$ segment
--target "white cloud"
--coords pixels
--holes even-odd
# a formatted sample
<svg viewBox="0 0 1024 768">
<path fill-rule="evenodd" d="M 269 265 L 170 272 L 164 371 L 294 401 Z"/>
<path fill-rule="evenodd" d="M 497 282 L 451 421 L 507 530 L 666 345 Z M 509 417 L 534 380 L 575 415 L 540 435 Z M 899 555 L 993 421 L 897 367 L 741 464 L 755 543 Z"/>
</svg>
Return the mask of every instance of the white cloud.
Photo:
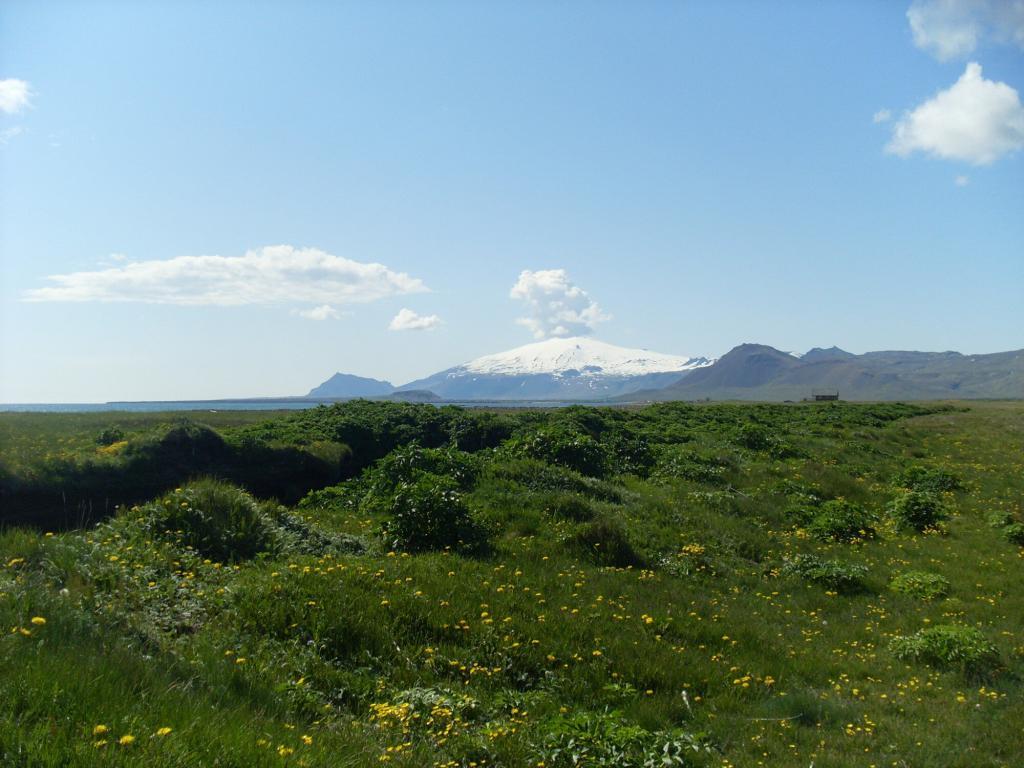
<svg viewBox="0 0 1024 768">
<path fill-rule="evenodd" d="M 330 305 L 325 304 L 306 310 L 292 310 L 292 313 L 305 318 L 313 320 L 322 321 L 328 319 L 339 319 L 340 313 Z"/>
<path fill-rule="evenodd" d="M 20 126 L 14 126 L 0 131 L 0 145 L 5 145 L 12 139 L 23 133 L 23 128 Z"/>
<path fill-rule="evenodd" d="M 297 303 L 330 305 L 368 302 L 390 296 L 421 292 L 427 290 L 421 281 L 404 273 L 395 272 L 380 264 L 359 262 L 311 248 L 299 249 L 285 244 L 248 251 L 243 256 L 180 256 L 165 260 L 138 261 L 100 270 L 48 276 L 52 285 L 27 291 L 22 298 L 28 301 L 85 302 L 137 302 L 178 305 L 210 305 L 225 306 L 291 304 Z"/>
<path fill-rule="evenodd" d="M 872 118 L 873 123 L 877 124 L 887 122 L 891 119 L 891 111 L 887 109 L 882 109 L 876 112 L 875 112 Z"/>
<path fill-rule="evenodd" d="M 959 187 L 963 187 L 967 186 L 970 182 L 969 176 L 964 175 L 959 175 L 954 178 L 955 185 Z"/>
<path fill-rule="evenodd" d="M 391 321 L 388 328 L 393 331 L 422 330 L 432 330 L 440 325 L 442 322 L 439 316 L 435 315 L 420 315 L 409 309 L 403 307 Z"/>
<path fill-rule="evenodd" d="M 530 313 L 529 317 L 519 318 L 516 322 L 529 328 L 537 339 L 592 334 L 595 324 L 610 319 L 586 292 L 569 281 L 566 271 L 561 269 L 535 271 L 524 270 L 510 292 L 511 297 L 525 302 Z"/>
<path fill-rule="evenodd" d="M 1012 42 L 1024 48 L 1024 3 L 1019 0 L 914 0 L 907 12 L 915 45 L 943 61 L 967 56 L 972 53 L 983 39 L 990 38 L 998 42 Z"/>
<path fill-rule="evenodd" d="M 1017 91 L 1007 84 L 983 79 L 981 65 L 970 61 L 957 83 L 903 115 L 894 127 L 892 138 L 885 150 L 904 157 L 918 150 L 941 158 L 965 161 L 978 165 L 990 164 L 1001 156 L 1024 147 L 1024 110 Z"/>
<path fill-rule="evenodd" d="M 0 111 L 9 114 L 17 114 L 30 105 L 31 101 L 31 89 L 28 82 L 17 79 L 5 79 L 0 81 Z"/>
</svg>

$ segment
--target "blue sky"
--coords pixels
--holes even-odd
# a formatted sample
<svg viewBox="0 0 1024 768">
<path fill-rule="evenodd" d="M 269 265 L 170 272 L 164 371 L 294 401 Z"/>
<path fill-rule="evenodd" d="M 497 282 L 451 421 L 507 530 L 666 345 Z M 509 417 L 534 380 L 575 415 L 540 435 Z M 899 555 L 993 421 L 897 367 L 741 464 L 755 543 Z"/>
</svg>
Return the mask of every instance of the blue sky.
<svg viewBox="0 0 1024 768">
<path fill-rule="evenodd" d="M 612 343 L 680 354 L 715 356 L 750 340 L 793 351 L 835 344 L 855 352 L 889 348 L 989 352 L 1024 347 L 1024 50 L 1024 20 L 995 3 L 928 2 L 455 3 L 3 3 L 0 17 L 0 402 L 58 402 L 300 394 L 338 370 L 401 382 L 550 334 L 585 332 Z"/>
</svg>

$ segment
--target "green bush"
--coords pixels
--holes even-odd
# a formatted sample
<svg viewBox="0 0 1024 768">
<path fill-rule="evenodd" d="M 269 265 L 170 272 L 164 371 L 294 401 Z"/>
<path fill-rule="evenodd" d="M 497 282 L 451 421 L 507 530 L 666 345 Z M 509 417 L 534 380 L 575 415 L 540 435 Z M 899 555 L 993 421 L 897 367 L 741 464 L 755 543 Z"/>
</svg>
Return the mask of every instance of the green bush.
<svg viewBox="0 0 1024 768">
<path fill-rule="evenodd" d="M 940 497 L 933 493 L 917 491 L 907 491 L 897 496 L 889 506 L 889 512 L 894 521 L 901 527 L 920 531 L 935 528 L 939 522 L 949 516 Z"/>
<path fill-rule="evenodd" d="M 539 459 L 573 470 L 590 477 L 603 477 L 608 471 L 609 457 L 603 447 L 593 438 L 587 434 L 564 425 L 537 428 L 533 431 L 507 441 L 505 445 L 506 450 L 510 455 Z"/>
<path fill-rule="evenodd" d="M 1024 523 L 1014 522 L 1002 528 L 1002 536 L 1012 543 L 1020 546 L 1024 546 Z"/>
<path fill-rule="evenodd" d="M 890 590 L 924 600 L 932 600 L 944 597 L 948 594 L 950 587 L 949 581 L 938 574 L 921 571 L 909 571 L 895 576 L 890 583 Z"/>
<path fill-rule="evenodd" d="M 656 462 L 655 452 L 644 438 L 627 431 L 616 431 L 606 439 L 602 439 L 602 443 L 609 456 L 608 463 L 610 472 L 615 475 L 630 474 L 645 478 L 649 475 Z"/>
<path fill-rule="evenodd" d="M 1013 512 L 1007 511 L 998 511 L 989 515 L 988 522 L 991 527 L 998 529 L 1003 537 L 1010 542 L 1020 546 L 1024 546 L 1024 525 Z"/>
<path fill-rule="evenodd" d="M 577 472 L 560 466 L 556 466 L 537 459 L 523 458 L 503 458 L 490 464 L 487 469 L 488 475 L 494 479 L 514 482 L 532 491 L 556 491 L 567 492 L 598 500 L 618 503 L 622 501 L 622 490 L 608 482 L 584 476 Z"/>
<path fill-rule="evenodd" d="M 551 498 L 544 506 L 544 512 L 557 519 L 579 522 L 587 522 L 595 518 L 596 512 L 592 504 L 582 496 L 564 494 L 560 494 Z"/>
<path fill-rule="evenodd" d="M 890 643 L 890 649 L 899 659 L 922 662 L 940 667 L 960 669 L 964 671 L 980 672 L 995 667 L 998 663 L 997 649 L 978 628 L 955 624 L 948 624 L 926 628 L 912 635 L 894 637 Z"/>
<path fill-rule="evenodd" d="M 273 523 L 256 500 L 242 489 L 227 483 L 211 479 L 204 479 L 192 482 L 142 507 L 142 513 L 147 522 L 163 534 L 174 534 L 180 537 L 181 542 L 209 558 L 218 561 L 235 561 L 249 558 L 272 547 L 274 540 Z"/>
<path fill-rule="evenodd" d="M 456 481 L 449 477 L 422 472 L 413 482 L 401 484 L 393 493 L 387 506 L 389 518 L 382 529 L 393 549 L 415 552 L 453 548 L 468 550 L 480 549 L 486 542 L 486 532 L 473 518 Z"/>
<path fill-rule="evenodd" d="M 624 526 L 619 520 L 604 516 L 583 525 L 579 530 L 566 539 L 569 549 L 599 565 L 619 567 L 642 566 L 643 561 L 633 548 L 629 540 Z"/>
<path fill-rule="evenodd" d="M 752 450 L 767 450 L 771 448 L 775 442 L 774 437 L 770 431 L 766 427 L 759 424 L 751 423 L 744 423 L 739 426 L 736 431 L 736 441 L 739 445 Z"/>
<path fill-rule="evenodd" d="M 941 469 L 913 466 L 896 476 L 894 484 L 898 487 L 921 492 L 938 493 L 962 489 L 962 482 L 958 477 Z"/>
<path fill-rule="evenodd" d="M 844 499 L 835 499 L 823 503 L 809 524 L 808 529 L 812 534 L 821 539 L 847 542 L 857 539 L 874 537 L 875 531 L 874 527 L 875 517 L 861 507 Z"/>
<path fill-rule="evenodd" d="M 100 432 L 96 439 L 96 443 L 101 446 L 109 446 L 115 443 L 125 440 L 125 434 L 123 430 L 115 426 L 106 428 Z"/>
<path fill-rule="evenodd" d="M 660 481 L 679 479 L 711 485 L 720 485 L 726 482 L 726 474 L 733 464 L 728 458 L 700 453 L 691 448 L 682 446 L 668 446 L 660 451 L 657 462 L 652 474 L 653 478 Z"/>
<path fill-rule="evenodd" d="M 863 588 L 862 580 L 869 570 L 863 565 L 846 564 L 833 560 L 825 560 L 810 554 L 801 554 L 783 563 L 781 572 L 786 575 L 796 575 L 808 581 L 838 592 L 852 592 Z"/>
<path fill-rule="evenodd" d="M 800 451 L 797 450 L 774 433 L 766 426 L 761 424 L 748 422 L 740 425 L 735 431 L 734 440 L 738 445 L 751 450 L 765 452 L 777 458 L 785 458 L 800 455 Z"/>
<path fill-rule="evenodd" d="M 360 538 L 355 536 L 325 531 L 282 506 L 274 516 L 274 528 L 275 548 L 281 552 L 288 553 L 317 555 L 332 554 L 363 554 L 366 550 L 366 543 Z"/>
<path fill-rule="evenodd" d="M 480 462 L 475 456 L 450 447 L 434 449 L 413 444 L 396 449 L 365 471 L 362 480 L 370 496 L 389 497 L 400 484 L 412 482 L 420 473 L 449 477 L 462 490 L 470 490 L 480 472 Z"/>
<path fill-rule="evenodd" d="M 708 756 L 712 751 L 706 737 L 701 734 L 696 735 L 677 730 L 667 731 L 648 731 L 640 726 L 626 724 L 621 714 L 615 710 L 597 713 L 585 712 L 551 718 L 539 724 L 544 735 L 537 757 L 537 764 L 553 768 L 575 768 L 579 766 L 592 766 L 596 768 L 665 768 L 688 765 L 690 756 L 701 754 Z"/>
<path fill-rule="evenodd" d="M 988 524 L 994 528 L 1002 528 L 1017 522 L 1012 512 L 1006 511 L 996 511 L 998 512 L 991 513 L 988 518 Z"/>
</svg>

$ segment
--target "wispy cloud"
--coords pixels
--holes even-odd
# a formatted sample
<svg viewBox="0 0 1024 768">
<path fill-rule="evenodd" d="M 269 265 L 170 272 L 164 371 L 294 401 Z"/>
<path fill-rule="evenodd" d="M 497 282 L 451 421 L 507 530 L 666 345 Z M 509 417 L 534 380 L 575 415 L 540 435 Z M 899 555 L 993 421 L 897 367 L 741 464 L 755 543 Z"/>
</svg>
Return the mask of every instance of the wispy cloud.
<svg viewBox="0 0 1024 768">
<path fill-rule="evenodd" d="M 907 12 L 915 45 L 943 61 L 965 57 L 973 53 L 981 41 L 987 38 L 1003 43 L 1013 43 L 1024 48 L 1024 4 L 1018 0 L 914 0 Z"/>
<path fill-rule="evenodd" d="M 14 138 L 24 132 L 22 126 L 14 126 L 0 131 L 0 145 L 5 145 Z"/>
<path fill-rule="evenodd" d="M 534 271 L 524 270 L 510 292 L 511 297 L 525 302 L 530 314 L 517 320 L 519 324 L 526 326 L 539 339 L 580 335 L 588 335 L 593 332 L 595 325 L 610 318 L 585 291 L 572 283 L 564 269 Z"/>
<path fill-rule="evenodd" d="M 1017 91 L 1007 84 L 984 79 L 979 63 L 970 62 L 957 82 L 903 115 L 894 127 L 892 138 L 885 150 L 903 157 L 918 151 L 946 159 L 965 161 L 977 165 L 990 164 L 1000 157 L 1024 147 L 1024 110 Z"/>
<path fill-rule="evenodd" d="M 388 328 L 393 331 L 426 330 L 432 330 L 439 326 L 442 322 L 438 315 L 419 315 L 414 311 L 403 307 L 398 313 L 390 322 Z"/>
<path fill-rule="evenodd" d="M 876 124 L 884 123 L 890 120 L 892 115 L 890 109 L 881 109 L 873 114 L 872 121 Z"/>
<path fill-rule="evenodd" d="M 2 79 L 0 83 L 0 112 L 7 114 L 18 114 L 31 104 L 31 87 L 27 81 L 16 79 Z"/>
<path fill-rule="evenodd" d="M 321 250 L 280 245 L 248 251 L 243 256 L 181 256 L 165 260 L 138 261 L 100 270 L 48 276 L 51 285 L 27 291 L 22 299 L 35 302 L 138 302 L 159 304 L 236 306 L 251 305 L 314 304 L 318 306 L 369 302 L 386 297 L 427 291 L 422 281 L 375 263 L 366 263 L 332 255 Z"/>
<path fill-rule="evenodd" d="M 954 180 L 955 185 L 959 187 L 964 187 L 969 185 L 970 181 L 969 177 L 965 175 L 957 175 Z"/>
<path fill-rule="evenodd" d="M 330 319 L 338 319 L 341 315 L 335 308 L 327 304 L 305 310 L 292 310 L 293 314 L 309 319 L 319 321 Z"/>
</svg>

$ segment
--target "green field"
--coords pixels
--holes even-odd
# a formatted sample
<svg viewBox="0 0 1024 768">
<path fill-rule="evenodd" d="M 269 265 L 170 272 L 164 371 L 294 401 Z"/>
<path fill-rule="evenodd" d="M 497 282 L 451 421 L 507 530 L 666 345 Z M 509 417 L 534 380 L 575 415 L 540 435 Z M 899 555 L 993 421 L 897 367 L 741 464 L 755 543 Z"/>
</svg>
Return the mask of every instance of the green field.
<svg viewBox="0 0 1024 768">
<path fill-rule="evenodd" d="M 731 405 L 658 404 L 644 408 L 490 412 L 405 404 L 357 402 L 296 413 L 146 414 L 0 414 L 0 764 L 7 766 L 545 766 L 897 766 L 1018 767 L 1024 743 L 1024 403 Z"/>
</svg>

